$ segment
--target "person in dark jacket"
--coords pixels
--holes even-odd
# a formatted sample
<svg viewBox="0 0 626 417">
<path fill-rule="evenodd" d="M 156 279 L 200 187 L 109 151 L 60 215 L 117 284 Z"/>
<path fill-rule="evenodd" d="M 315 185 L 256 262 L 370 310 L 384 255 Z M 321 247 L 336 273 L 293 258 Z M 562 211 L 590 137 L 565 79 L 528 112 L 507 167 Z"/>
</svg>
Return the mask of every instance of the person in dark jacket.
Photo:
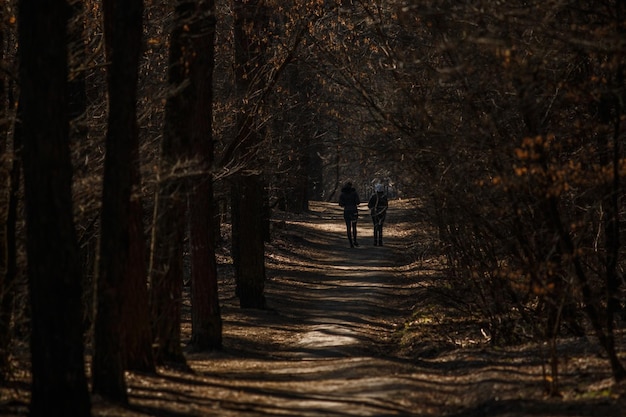
<svg viewBox="0 0 626 417">
<path fill-rule="evenodd" d="M 388 199 L 384 192 L 382 184 L 376 184 L 375 188 L 375 192 L 370 198 L 368 202 L 368 207 L 370 210 L 374 228 L 374 246 L 383 246 L 382 240 L 383 232 L 383 224 L 385 219 L 388 206 Z"/>
<path fill-rule="evenodd" d="M 342 189 L 339 199 L 339 204 L 344 210 L 344 218 L 347 230 L 347 236 L 351 247 L 358 246 L 357 239 L 358 205 L 361 203 L 356 189 L 353 187 L 351 182 L 347 182 Z"/>
</svg>

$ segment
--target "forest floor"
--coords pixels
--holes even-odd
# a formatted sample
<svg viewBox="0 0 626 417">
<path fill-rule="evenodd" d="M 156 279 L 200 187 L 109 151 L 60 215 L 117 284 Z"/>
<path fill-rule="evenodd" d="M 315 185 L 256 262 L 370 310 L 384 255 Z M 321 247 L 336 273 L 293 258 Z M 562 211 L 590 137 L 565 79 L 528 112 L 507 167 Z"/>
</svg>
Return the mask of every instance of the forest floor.
<svg viewBox="0 0 626 417">
<path fill-rule="evenodd" d="M 385 247 L 373 246 L 370 219 L 363 210 L 359 224 L 360 248 L 348 248 L 341 211 L 335 204 L 312 202 L 310 213 L 273 218 L 273 241 L 267 247 L 267 310 L 243 310 L 238 307 L 227 254 L 220 255 L 221 295 L 225 348 L 219 352 L 186 354 L 191 371 L 160 367 L 157 375 L 127 374 L 131 406 L 124 409 L 94 398 L 93 415 L 126 417 L 241 416 L 323 416 L 336 417 L 359 416 L 471 417 L 488 416 L 511 417 L 534 416 L 626 416 L 626 401 L 612 381 L 609 366 L 593 338 L 564 339 L 559 342 L 561 397 L 547 397 L 544 367 L 547 347 L 534 344 L 505 348 L 491 347 L 480 324 L 451 309 L 437 289 L 443 272 L 432 236 L 411 217 L 413 209 L 410 201 L 391 201 L 386 227 Z M 21 383 L 0 401 L 0 415 L 26 416 L 27 395 Z M 183 334 L 188 337 L 190 323 L 186 322 Z"/>
</svg>

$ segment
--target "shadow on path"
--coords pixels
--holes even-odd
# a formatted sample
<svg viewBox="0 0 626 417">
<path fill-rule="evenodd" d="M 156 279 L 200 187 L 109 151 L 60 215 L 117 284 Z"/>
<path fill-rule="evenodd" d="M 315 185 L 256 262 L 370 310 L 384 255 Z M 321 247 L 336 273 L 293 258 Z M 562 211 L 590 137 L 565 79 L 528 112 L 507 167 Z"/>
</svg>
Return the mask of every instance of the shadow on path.
<svg viewBox="0 0 626 417">
<path fill-rule="evenodd" d="M 477 351 L 457 352 L 430 359 L 409 360 L 394 356 L 393 336 L 410 316 L 422 279 L 419 274 L 404 274 L 408 269 L 403 254 L 411 242 L 405 242 L 399 225 L 410 207 L 390 206 L 385 247 L 371 246 L 372 226 L 364 215 L 359 225 L 361 247 L 348 248 L 340 209 L 333 204 L 313 203 L 311 213 L 283 221 L 281 232 L 284 238 L 269 251 L 267 293 L 270 310 L 240 310 L 231 302 L 224 305 L 225 351 L 216 353 L 188 355 L 189 363 L 194 370 L 191 374 L 164 369 L 158 377 L 130 379 L 135 415 L 183 416 L 323 416 L 336 417 L 359 416 L 471 417 L 486 416 L 621 416 L 619 407 L 607 400 L 566 401 L 541 398 L 523 399 L 518 392 L 540 391 L 541 367 L 535 356 L 512 359 L 510 355 Z M 168 392 L 163 386 L 177 387 Z M 154 404 L 159 402 L 163 406 L 157 410 Z M 176 412 L 169 406 L 177 402 Z M 186 413 L 180 413 L 182 403 Z"/>
</svg>

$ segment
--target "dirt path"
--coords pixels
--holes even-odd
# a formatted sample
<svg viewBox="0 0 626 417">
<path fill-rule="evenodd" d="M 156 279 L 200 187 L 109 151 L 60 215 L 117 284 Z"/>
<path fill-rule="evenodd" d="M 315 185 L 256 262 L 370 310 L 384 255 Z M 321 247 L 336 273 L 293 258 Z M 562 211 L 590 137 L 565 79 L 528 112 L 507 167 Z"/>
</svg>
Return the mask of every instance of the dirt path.
<svg viewBox="0 0 626 417">
<path fill-rule="evenodd" d="M 411 397 L 421 383 L 411 376 L 415 369 L 408 363 L 384 357 L 381 353 L 396 324 L 400 324 L 410 312 L 407 296 L 412 289 L 402 287 L 403 279 L 396 266 L 397 260 L 398 238 L 390 232 L 384 247 L 373 247 L 370 220 L 363 214 L 359 228 L 361 247 L 348 248 L 340 211 L 332 205 L 316 204 L 305 222 L 296 220 L 279 223 L 288 237 L 270 254 L 268 275 L 272 277 L 268 285 L 268 304 L 274 310 L 269 312 L 232 310 L 227 309 L 226 316 L 238 321 L 224 326 L 239 329 L 227 343 L 248 355 L 254 351 L 255 357 L 247 359 L 225 353 L 206 364 L 203 357 L 193 357 L 191 363 L 194 370 L 206 365 L 205 374 L 222 381 L 227 380 L 233 386 L 215 393 L 219 400 L 219 416 L 258 416 L 356 416 L 415 415 Z M 252 329 L 242 323 L 257 323 L 258 327 Z"/>
<path fill-rule="evenodd" d="M 131 406 L 125 409 L 94 398 L 92 416 L 137 417 L 237 416 L 256 417 L 347 417 L 351 416 L 478 417 L 626 417 L 626 395 L 614 386 L 606 359 L 592 337 L 564 340 L 559 343 L 561 398 L 546 398 L 544 381 L 545 347 L 534 345 L 498 348 L 486 344 L 478 320 L 452 311 L 443 299 L 433 296 L 443 280 L 434 251 L 428 251 L 428 234 L 406 218 L 412 207 L 394 200 L 390 207 L 384 247 L 372 246 L 372 227 L 364 211 L 359 226 L 361 247 L 348 248 L 341 213 L 336 204 L 312 203 L 312 212 L 297 216 L 275 219 L 275 240 L 267 247 L 267 310 L 241 310 L 233 291 L 232 266 L 225 265 L 228 255 L 221 256 L 220 286 L 224 332 L 224 351 L 186 354 L 192 371 L 161 367 L 157 375 L 127 374 Z M 10 391 L 0 391 L 0 415 L 24 417 L 28 410 L 28 381 L 25 372 Z M 421 254 L 420 262 L 408 263 L 409 244 Z M 619 340 L 622 352 L 626 351 L 626 336 Z M 183 327 L 183 335 L 189 336 L 189 322 Z"/>
<path fill-rule="evenodd" d="M 420 403 L 419 412 L 415 405 L 417 393 L 439 388 L 411 362 L 386 355 L 396 325 L 401 325 L 410 313 L 415 283 L 410 283 L 400 273 L 398 252 L 404 247 L 400 236 L 389 227 L 384 247 L 373 247 L 372 227 L 364 210 L 359 227 L 361 247 L 348 248 L 341 212 L 336 205 L 313 203 L 312 213 L 276 221 L 278 239 L 268 249 L 268 279 L 266 291 L 270 311 L 240 310 L 232 293 L 232 282 L 222 283 L 225 351 L 206 354 L 188 354 L 189 364 L 195 373 L 162 368 L 158 377 L 133 374 L 128 376 L 133 407 L 127 411 L 96 401 L 94 415 L 143 416 L 147 415 L 172 416 L 409 416 L 438 415 L 436 404 Z M 388 223 L 399 227 L 391 210 Z"/>
<path fill-rule="evenodd" d="M 437 282 L 435 262 L 425 258 L 418 264 L 407 264 L 405 253 L 407 245 L 417 240 L 406 219 L 408 207 L 394 201 L 390 208 L 384 248 L 372 246 L 372 228 L 364 211 L 359 226 L 361 247 L 352 249 L 347 246 L 340 209 L 333 204 L 313 203 L 311 213 L 279 219 L 275 223 L 277 239 L 268 247 L 267 298 L 271 311 L 240 310 L 233 294 L 232 281 L 227 279 L 221 284 L 224 324 L 224 352 L 187 355 L 193 373 L 161 368 L 158 376 L 128 375 L 132 408 L 128 410 L 95 401 L 94 416 L 159 416 L 172 417 L 195 416 L 291 416 L 314 417 L 382 416 L 449 417 L 601 416 L 608 417 L 623 416 L 623 400 L 614 398 L 608 388 L 611 382 L 606 364 L 590 343 L 572 342 L 564 347 L 568 349 L 562 375 L 565 396 L 559 399 L 545 398 L 543 389 L 541 350 L 531 346 L 512 349 L 493 349 L 480 342 L 479 328 L 472 324 L 462 332 L 460 322 L 446 321 L 441 309 L 427 300 L 427 288 Z M 402 340 L 408 345 L 401 353 L 397 343 L 416 305 L 416 315 L 409 326 L 413 332 Z"/>
<path fill-rule="evenodd" d="M 123 408 L 93 398 L 93 417 L 185 417 L 189 416 L 304 417 L 394 416 L 423 417 L 625 417 L 626 396 L 614 386 L 606 359 L 592 337 L 564 340 L 559 343 L 561 398 L 546 398 L 544 381 L 545 347 L 534 345 L 499 348 L 487 345 L 478 319 L 458 314 L 436 291 L 445 282 L 434 251 L 429 249 L 427 232 L 407 219 L 412 210 L 409 204 L 395 201 L 390 206 L 384 247 L 372 246 L 372 227 L 364 211 L 359 226 L 361 247 L 348 248 L 341 212 L 335 204 L 313 203 L 311 213 L 275 219 L 274 241 L 267 246 L 267 310 L 241 310 L 233 291 L 232 266 L 227 265 L 228 253 L 220 257 L 220 296 L 224 326 L 224 351 L 186 354 L 191 371 L 161 367 L 157 375 L 127 374 L 131 407 Z M 8 392 L 0 390 L 0 415 L 23 417 L 28 413 L 28 381 L 25 373 Z M 406 254 L 419 252 L 420 262 L 409 263 Z M 626 351 L 626 336 L 620 339 L 621 352 Z M 183 336 L 189 337 L 189 322 L 184 323 Z"/>
<path fill-rule="evenodd" d="M 564 366 L 564 384 L 569 383 L 568 393 L 562 400 L 543 397 L 541 352 L 531 347 L 507 350 L 489 349 L 479 343 L 472 348 L 458 348 L 469 339 L 455 340 L 455 327 L 439 321 L 430 306 L 418 315 L 433 324 L 430 339 L 418 337 L 412 341 L 424 355 L 410 357 L 398 355 L 397 338 L 416 304 L 419 308 L 425 285 L 434 279 L 427 270 L 428 261 L 408 266 L 404 254 L 410 232 L 404 216 L 406 208 L 394 202 L 390 208 L 384 248 L 372 246 L 372 228 L 364 211 L 359 226 L 361 247 L 352 249 L 347 246 L 340 209 L 333 204 L 313 203 L 312 212 L 276 221 L 278 239 L 268 249 L 267 311 L 239 309 L 229 281 L 223 282 L 224 352 L 188 355 L 192 373 L 163 368 L 157 377 L 133 374 L 129 378 L 132 408 L 123 410 L 96 401 L 94 416 L 250 416 L 324 416 L 335 417 L 358 416 L 474 417 L 485 416 L 622 416 L 623 401 L 617 401 L 604 392 L 610 378 L 601 359 L 581 365 L 576 359 L 596 354 L 573 344 L 569 356 L 572 363 Z M 580 380 L 574 378 L 582 368 L 596 379 L 585 384 L 597 384 L 594 398 L 576 394 Z"/>
</svg>

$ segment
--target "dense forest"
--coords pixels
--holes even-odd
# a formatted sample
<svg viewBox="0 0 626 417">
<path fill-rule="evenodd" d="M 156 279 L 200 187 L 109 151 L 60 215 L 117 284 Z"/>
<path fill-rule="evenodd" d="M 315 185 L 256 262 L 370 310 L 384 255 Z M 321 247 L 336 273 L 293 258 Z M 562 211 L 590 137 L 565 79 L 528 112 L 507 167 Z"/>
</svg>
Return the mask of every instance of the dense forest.
<svg viewBox="0 0 626 417">
<path fill-rule="evenodd" d="M 417 198 L 416 211 L 434 228 L 446 268 L 447 296 L 458 309 L 485 322 L 490 343 L 502 346 L 541 340 L 555 346 L 563 334 L 592 336 L 603 349 L 615 381 L 626 380 L 626 370 L 615 343 L 626 321 L 624 203 L 626 116 L 626 2 L 620 0 L 552 1 L 284 0 L 52 0 L 0 0 L 0 386 L 10 378 L 16 366 L 25 366 L 15 354 L 29 344 L 32 376 L 30 415 L 90 415 L 90 391 L 119 404 L 127 401 L 125 370 L 152 372 L 161 364 L 186 363 L 179 334 L 183 280 L 190 283 L 193 347 L 198 350 L 221 349 L 222 331 L 215 252 L 228 229 L 240 308 L 266 309 L 264 249 L 272 211 L 307 212 L 310 201 L 336 201 L 343 182 L 352 181 L 363 196 L 381 182 L 393 199 Z M 555 347 L 550 364 L 555 393 L 559 362 Z M 419 258 L 421 248 L 417 241 L 407 247 Z M 86 347 L 91 352 L 88 373 L 85 364 Z"/>
</svg>

